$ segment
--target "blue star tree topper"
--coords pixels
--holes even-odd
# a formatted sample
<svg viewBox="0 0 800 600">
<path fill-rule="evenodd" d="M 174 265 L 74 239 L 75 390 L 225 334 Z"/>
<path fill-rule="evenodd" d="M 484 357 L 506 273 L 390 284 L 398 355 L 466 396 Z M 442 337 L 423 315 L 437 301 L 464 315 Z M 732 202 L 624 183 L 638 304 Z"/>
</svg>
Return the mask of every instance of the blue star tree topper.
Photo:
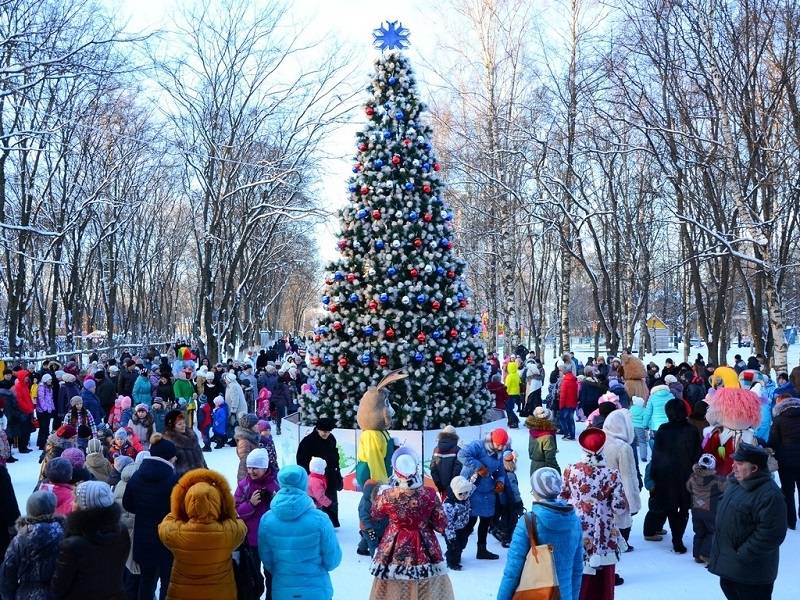
<svg viewBox="0 0 800 600">
<path fill-rule="evenodd" d="M 389 50 L 403 50 L 409 47 L 409 39 L 410 32 L 398 21 L 387 21 L 373 31 L 373 43 L 376 48 L 382 51 Z"/>
</svg>

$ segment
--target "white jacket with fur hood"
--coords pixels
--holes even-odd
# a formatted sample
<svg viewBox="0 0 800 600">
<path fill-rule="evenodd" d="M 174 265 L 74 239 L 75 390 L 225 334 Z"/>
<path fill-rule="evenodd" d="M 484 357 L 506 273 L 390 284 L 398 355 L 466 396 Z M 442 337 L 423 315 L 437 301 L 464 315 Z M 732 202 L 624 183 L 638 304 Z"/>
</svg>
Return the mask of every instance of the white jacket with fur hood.
<svg viewBox="0 0 800 600">
<path fill-rule="evenodd" d="M 637 479 L 636 463 L 631 445 L 634 440 L 634 431 L 630 412 L 626 409 L 618 409 L 611 412 L 605 419 L 603 427 L 607 438 L 603 453 L 606 465 L 611 468 L 617 469 L 620 473 L 629 510 L 623 515 L 617 518 L 616 525 L 621 529 L 630 528 L 632 524 L 632 515 L 641 510 L 640 492 Z"/>
</svg>

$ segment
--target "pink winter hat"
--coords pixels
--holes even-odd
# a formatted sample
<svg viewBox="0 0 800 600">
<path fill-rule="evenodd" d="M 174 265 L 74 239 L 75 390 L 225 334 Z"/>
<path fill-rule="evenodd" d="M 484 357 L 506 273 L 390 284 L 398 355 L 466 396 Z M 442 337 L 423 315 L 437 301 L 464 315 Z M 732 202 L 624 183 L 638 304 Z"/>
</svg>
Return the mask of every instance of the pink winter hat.
<svg viewBox="0 0 800 600">
<path fill-rule="evenodd" d="M 74 469 L 79 469 L 83 467 L 85 463 L 85 457 L 83 451 L 79 448 L 74 447 L 72 448 L 67 448 L 62 452 L 61 456 L 69 461 Z"/>
<path fill-rule="evenodd" d="M 258 421 L 256 425 L 256 429 L 258 432 L 271 431 L 271 425 L 269 421 L 263 419 Z"/>
</svg>

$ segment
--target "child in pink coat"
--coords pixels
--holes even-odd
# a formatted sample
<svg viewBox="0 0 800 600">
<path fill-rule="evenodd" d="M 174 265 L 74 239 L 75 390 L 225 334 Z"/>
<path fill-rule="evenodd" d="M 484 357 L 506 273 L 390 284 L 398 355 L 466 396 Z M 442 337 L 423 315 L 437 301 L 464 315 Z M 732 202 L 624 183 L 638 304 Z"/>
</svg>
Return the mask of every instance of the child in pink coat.
<svg viewBox="0 0 800 600">
<path fill-rule="evenodd" d="M 310 474 L 308 480 L 307 492 L 314 502 L 315 506 L 325 513 L 332 503 L 331 499 L 326 496 L 327 482 L 325 475 L 325 471 L 327 464 L 325 460 L 319 457 L 312 457 L 309 466 Z"/>
</svg>

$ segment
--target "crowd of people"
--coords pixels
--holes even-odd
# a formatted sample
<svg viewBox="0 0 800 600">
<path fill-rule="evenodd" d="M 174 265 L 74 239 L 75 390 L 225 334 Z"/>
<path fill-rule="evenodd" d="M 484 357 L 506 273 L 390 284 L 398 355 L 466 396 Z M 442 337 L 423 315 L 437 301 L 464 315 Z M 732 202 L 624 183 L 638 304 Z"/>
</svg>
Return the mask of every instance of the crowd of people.
<svg viewBox="0 0 800 600">
<path fill-rule="evenodd" d="M 495 561 L 501 557 L 489 549 L 490 535 L 508 551 L 498 589 L 499 599 L 509 599 L 527 585 L 558 586 L 562 599 L 607 600 L 624 581 L 617 566 L 635 548 L 629 543 L 633 516 L 642 510 L 641 489 L 650 491 L 642 535 L 647 542 L 659 543 L 669 534 L 673 553 L 688 553 L 683 537 L 691 514 L 693 559 L 718 577 L 726 598 L 770 599 L 785 531 L 796 527 L 795 491 L 800 475 L 800 367 L 772 382 L 758 356 L 729 368 L 704 363 L 647 365 L 631 354 L 592 358 L 583 366 L 573 354 L 562 355 L 545 384 L 545 366 L 532 354 L 519 352 L 502 362 L 492 355 L 487 365 L 495 407 L 486 420 L 504 414 L 508 429 L 527 428 L 533 503 L 527 508 L 519 487 L 518 454 L 506 427 L 495 427 L 483 440 L 462 440 L 453 426 L 442 429 L 428 469 L 434 487 L 426 486 L 422 458 L 404 446 L 392 453 L 386 481 L 366 480 L 358 507 L 361 538 L 357 553 L 370 557 L 371 598 L 454 598 L 448 570 L 459 571 L 469 538 L 476 532 L 478 560 Z M 343 480 L 332 418 L 321 418 L 297 447 L 295 464 L 280 468 L 272 431 L 280 435 L 281 422 L 306 384 L 302 348 L 284 341 L 244 360 L 210 365 L 181 343 L 164 355 L 90 357 L 89 363 L 44 361 L 37 371 L 18 364 L 6 369 L 0 387 L 0 493 L 4 526 L 0 531 L 0 599 L 101 598 L 136 600 L 171 599 L 236 598 L 333 598 L 330 574 L 343 558 L 336 534 Z M 33 445 L 41 451 L 38 482 L 21 517 L 7 465 Z M 237 486 L 231 490 L 224 475 L 206 468 L 205 453 L 234 445 Z M 551 583 L 546 573 L 530 574 L 547 561 L 526 561 L 531 549 L 551 548 Z M 583 457 L 573 464 L 559 465 L 557 447 L 575 440 Z M 89 576 L 101 568 L 104 578 Z"/>
</svg>

